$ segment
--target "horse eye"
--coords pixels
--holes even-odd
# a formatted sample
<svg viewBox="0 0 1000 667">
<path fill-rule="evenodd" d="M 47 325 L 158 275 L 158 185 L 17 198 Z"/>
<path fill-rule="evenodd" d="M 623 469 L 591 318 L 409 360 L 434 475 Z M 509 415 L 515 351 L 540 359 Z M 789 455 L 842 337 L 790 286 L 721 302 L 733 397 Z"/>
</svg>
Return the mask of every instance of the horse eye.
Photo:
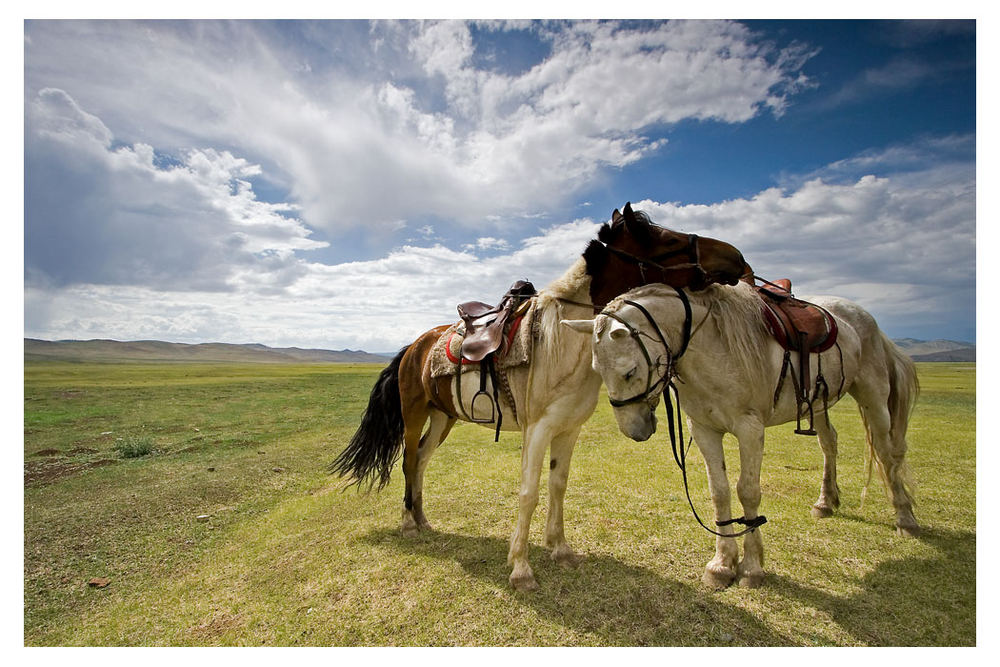
<svg viewBox="0 0 1000 667">
<path fill-rule="evenodd" d="M 625 374 L 624 378 L 626 381 L 631 379 L 637 371 L 637 367 L 635 367 L 629 371 Z"/>
</svg>

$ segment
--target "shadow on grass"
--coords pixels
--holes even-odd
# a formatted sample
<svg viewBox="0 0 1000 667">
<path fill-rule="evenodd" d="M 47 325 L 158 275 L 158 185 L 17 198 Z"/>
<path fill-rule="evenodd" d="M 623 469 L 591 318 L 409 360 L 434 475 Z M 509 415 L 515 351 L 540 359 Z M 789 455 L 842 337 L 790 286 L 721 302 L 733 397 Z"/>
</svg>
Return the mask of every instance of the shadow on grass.
<svg viewBox="0 0 1000 667">
<path fill-rule="evenodd" d="M 532 593 L 516 593 L 508 586 L 506 558 L 509 543 L 496 537 L 470 536 L 436 531 L 405 539 L 397 530 L 384 529 L 370 533 L 362 540 L 406 552 L 459 563 L 468 574 L 506 592 L 511 599 L 530 608 L 547 619 L 578 632 L 596 635 L 600 644 L 630 646 L 790 645 L 790 640 L 779 635 L 748 613 L 728 603 L 693 581 L 689 584 L 667 579 L 647 569 L 627 564 L 606 555 L 590 556 L 575 570 L 552 563 L 548 550 L 532 545 L 528 556 L 542 589 Z"/>
<path fill-rule="evenodd" d="M 769 574 L 766 585 L 778 594 L 827 613 L 842 628 L 862 644 L 882 646 L 967 646 L 976 644 L 976 537 L 974 533 L 925 528 L 919 540 L 937 549 L 939 556 L 932 558 L 910 558 L 885 561 L 857 582 L 862 591 L 849 596 L 834 595 L 780 575 Z"/>
</svg>

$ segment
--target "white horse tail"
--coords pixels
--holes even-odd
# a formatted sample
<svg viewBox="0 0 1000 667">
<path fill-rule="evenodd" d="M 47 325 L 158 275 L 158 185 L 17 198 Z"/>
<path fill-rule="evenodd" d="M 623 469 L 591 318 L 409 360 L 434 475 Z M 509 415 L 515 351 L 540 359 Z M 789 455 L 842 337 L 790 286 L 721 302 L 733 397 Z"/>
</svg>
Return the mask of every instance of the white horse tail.
<svg viewBox="0 0 1000 667">
<path fill-rule="evenodd" d="M 912 492 L 913 483 L 904 459 L 907 448 L 906 433 L 910 416 L 919 395 L 919 385 L 915 363 L 892 342 L 880 329 L 879 333 L 880 341 L 887 369 L 889 386 L 888 405 L 890 420 L 890 453 L 888 462 L 876 455 L 871 431 L 864 409 L 860 410 L 866 433 L 867 446 L 865 467 L 866 481 L 861 498 L 862 507 L 872 476 L 872 465 L 873 461 L 890 495 L 894 477 L 902 482 L 902 490 L 909 502 L 914 503 Z M 895 475 L 893 475 L 888 466 L 895 467 Z"/>
</svg>

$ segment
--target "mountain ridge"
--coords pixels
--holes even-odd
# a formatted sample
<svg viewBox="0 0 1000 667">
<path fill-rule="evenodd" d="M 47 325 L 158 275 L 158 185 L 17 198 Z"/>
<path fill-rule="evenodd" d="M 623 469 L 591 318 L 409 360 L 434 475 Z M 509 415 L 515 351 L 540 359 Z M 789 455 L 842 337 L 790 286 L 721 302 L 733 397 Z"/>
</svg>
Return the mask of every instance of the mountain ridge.
<svg viewBox="0 0 1000 667">
<path fill-rule="evenodd" d="M 334 350 L 295 347 L 275 348 L 258 343 L 235 344 L 231 343 L 176 343 L 153 340 L 120 341 L 105 339 L 48 341 L 24 337 L 24 360 L 92 361 L 103 362 L 194 362 L 217 363 L 386 363 L 393 353 L 371 353 L 360 350 Z M 905 353 L 916 361 L 976 361 L 976 346 L 972 343 L 939 339 L 927 341 L 910 338 L 901 338 L 892 340 Z"/>
<path fill-rule="evenodd" d="M 41 360 L 115 362 L 164 362 L 245 363 L 387 363 L 387 356 L 352 350 L 331 350 L 299 347 L 275 348 L 257 343 L 240 344 L 224 343 L 208 343 L 188 344 L 152 340 L 120 341 L 105 339 L 48 341 L 39 339 L 24 338 L 24 360 Z"/>
</svg>

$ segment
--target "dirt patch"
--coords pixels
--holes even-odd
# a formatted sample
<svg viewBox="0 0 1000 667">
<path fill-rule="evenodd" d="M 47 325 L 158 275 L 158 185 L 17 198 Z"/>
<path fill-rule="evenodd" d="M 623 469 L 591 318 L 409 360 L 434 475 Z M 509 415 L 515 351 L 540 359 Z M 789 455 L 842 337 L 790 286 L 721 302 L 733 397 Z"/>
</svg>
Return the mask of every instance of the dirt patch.
<svg viewBox="0 0 1000 667">
<path fill-rule="evenodd" d="M 71 475 L 77 474 L 86 470 L 112 464 L 117 461 L 110 459 L 104 459 L 96 461 L 76 462 L 63 460 L 49 461 L 38 461 L 24 462 L 24 486 L 30 486 L 43 485 Z"/>
<path fill-rule="evenodd" d="M 67 452 L 71 455 L 78 455 L 95 454 L 99 452 L 99 450 L 87 447 L 80 446 L 72 449 Z"/>
<path fill-rule="evenodd" d="M 57 449 L 50 448 L 48 449 L 44 449 L 33 453 L 32 455 L 38 457 L 43 457 L 60 456 L 64 453 L 62 451 Z"/>
<path fill-rule="evenodd" d="M 70 399 L 79 398 L 85 395 L 85 392 L 81 390 L 67 390 L 63 391 L 55 392 L 55 396 L 62 399 Z"/>
<path fill-rule="evenodd" d="M 241 616 L 224 613 L 218 613 L 208 620 L 191 628 L 191 633 L 196 636 L 202 638 L 213 638 L 218 637 L 228 631 L 241 627 L 243 623 Z"/>
</svg>

